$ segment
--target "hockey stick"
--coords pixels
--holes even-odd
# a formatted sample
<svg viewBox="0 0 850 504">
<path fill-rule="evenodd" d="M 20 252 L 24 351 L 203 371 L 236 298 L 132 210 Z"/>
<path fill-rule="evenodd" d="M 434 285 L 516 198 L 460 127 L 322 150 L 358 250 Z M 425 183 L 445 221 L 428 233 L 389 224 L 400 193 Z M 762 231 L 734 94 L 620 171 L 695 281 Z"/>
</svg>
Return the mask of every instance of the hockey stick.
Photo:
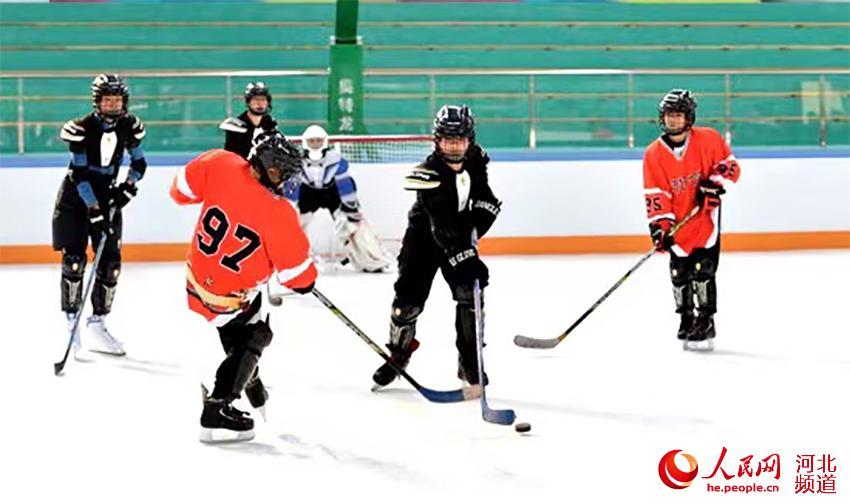
<svg viewBox="0 0 850 504">
<path fill-rule="evenodd" d="M 459 402 L 476 398 L 483 391 L 482 387 L 474 386 L 448 391 L 441 391 L 430 389 L 421 385 L 415 380 L 403 369 L 396 365 L 386 353 L 325 296 L 319 290 L 314 288 L 312 292 L 315 297 L 366 343 L 380 356 L 401 376 L 405 379 L 423 396 L 431 402 L 446 403 Z"/>
<path fill-rule="evenodd" d="M 54 363 L 54 374 L 59 375 L 64 368 L 70 353 L 71 348 L 73 344 L 74 335 L 76 334 L 85 304 L 92 286 L 95 273 L 103 252 L 107 238 L 107 233 L 103 232 L 97 249 L 80 306 L 76 313 L 73 328 L 71 331 L 64 355 L 61 361 Z M 110 220 L 114 213 L 114 209 L 110 214 Z"/>
<path fill-rule="evenodd" d="M 268 300 L 271 305 L 276 307 L 280 307 L 283 302 L 283 298 L 295 294 L 292 292 L 276 293 L 272 293 L 270 287 L 269 283 L 267 281 L 266 286 L 266 291 Z"/>
<path fill-rule="evenodd" d="M 482 310 L 481 305 L 481 292 L 479 280 L 475 279 L 473 286 L 474 308 L 475 315 L 478 368 L 479 383 L 481 387 L 481 407 L 483 419 L 488 422 L 504 425 L 512 425 L 516 417 L 515 412 L 511 409 L 494 410 L 489 407 L 486 398 L 486 386 L 484 378 L 483 353 L 483 341 L 484 327 Z"/>
<path fill-rule="evenodd" d="M 553 348 L 559 344 L 621 285 L 645 262 L 657 252 L 657 249 L 654 247 L 646 254 L 630 269 L 600 298 L 577 320 L 565 331 L 560 335 L 554 338 L 546 339 L 541 339 L 533 338 L 521 335 L 515 335 L 514 342 L 516 345 L 524 348 L 549 349 Z M 697 205 L 691 213 L 678 223 L 671 230 L 671 236 L 674 236 L 679 229 L 696 215 L 700 207 Z"/>
</svg>

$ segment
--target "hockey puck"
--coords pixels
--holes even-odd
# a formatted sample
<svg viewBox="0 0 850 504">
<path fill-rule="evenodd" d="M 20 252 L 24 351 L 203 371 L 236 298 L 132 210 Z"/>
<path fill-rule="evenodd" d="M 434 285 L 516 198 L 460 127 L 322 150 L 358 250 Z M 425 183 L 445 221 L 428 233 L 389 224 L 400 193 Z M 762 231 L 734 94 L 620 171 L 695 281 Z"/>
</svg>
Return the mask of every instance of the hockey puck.
<svg viewBox="0 0 850 504">
<path fill-rule="evenodd" d="M 519 433 L 525 433 L 530 432 L 531 428 L 531 424 L 529 423 L 524 422 L 520 423 L 515 424 L 515 431 Z"/>
</svg>

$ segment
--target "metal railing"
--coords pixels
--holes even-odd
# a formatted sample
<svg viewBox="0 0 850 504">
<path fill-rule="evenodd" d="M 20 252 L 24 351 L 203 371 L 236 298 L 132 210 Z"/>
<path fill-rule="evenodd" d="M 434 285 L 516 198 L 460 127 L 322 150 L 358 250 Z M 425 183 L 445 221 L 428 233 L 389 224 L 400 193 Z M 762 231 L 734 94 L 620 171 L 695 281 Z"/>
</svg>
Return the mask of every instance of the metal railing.
<svg viewBox="0 0 850 504">
<path fill-rule="evenodd" d="M 819 121 L 818 145 L 827 146 L 829 123 L 850 123 L 850 115 L 840 107 L 837 111 L 827 104 L 850 96 L 850 89 L 830 89 L 827 77 L 850 74 L 850 68 L 788 69 L 423 69 L 366 69 L 363 76 L 367 87 L 371 78 L 394 77 L 427 80 L 427 92 L 364 92 L 364 101 L 397 100 L 417 100 L 427 102 L 429 114 L 420 116 L 372 117 L 365 120 L 367 126 L 421 126 L 421 132 L 427 131 L 437 107 L 444 101 L 459 102 L 478 99 L 502 99 L 527 101 L 527 116 L 517 117 L 489 113 L 476 115 L 479 123 L 521 124 L 528 129 L 526 147 L 538 148 L 538 133 L 542 126 L 554 124 L 587 123 L 620 123 L 625 125 L 624 147 L 635 147 L 635 125 L 656 123 L 655 109 L 636 112 L 635 101 L 639 99 L 658 99 L 667 89 L 636 91 L 636 79 L 646 76 L 676 76 L 680 87 L 688 87 L 688 77 L 711 76 L 722 78 L 722 90 L 704 91 L 694 88 L 699 98 L 721 98 L 723 105 L 721 115 L 700 116 L 700 122 L 717 126 L 731 144 L 733 125 L 764 122 L 787 123 Z M 221 94 L 134 94 L 131 103 L 182 100 L 221 102 L 226 115 L 233 115 L 233 102 L 241 100 L 241 94 L 234 94 L 246 80 L 254 78 L 326 77 L 326 70 L 256 71 L 137 71 L 121 73 L 128 78 L 162 79 L 221 78 Z M 29 126 L 60 126 L 63 121 L 26 121 L 27 103 L 73 100 L 89 101 L 88 95 L 32 95 L 25 93 L 30 80 L 69 78 L 91 78 L 93 74 L 77 72 L 0 72 L 0 79 L 14 79 L 16 95 L 0 95 L 0 101 L 15 102 L 16 118 L 0 117 L 0 127 L 15 127 L 17 132 L 17 150 L 21 155 L 27 151 L 25 129 Z M 547 100 L 616 100 L 624 104 L 622 117 L 543 117 L 538 112 L 541 102 Z M 810 108 L 799 115 L 769 115 L 747 116 L 736 115 L 732 101 L 737 98 L 804 99 Z M 622 91 L 578 92 L 541 90 L 539 81 L 542 77 L 568 80 L 579 76 L 622 77 L 626 80 Z M 734 90 L 732 78 L 741 75 L 763 76 L 766 80 L 778 75 L 816 78 L 817 88 L 789 91 L 751 90 Z M 439 79 L 447 77 L 484 77 L 500 76 L 516 80 L 516 90 L 502 91 L 450 92 L 441 90 Z M 147 118 L 147 126 L 216 126 L 220 120 L 161 120 Z M 275 99 L 281 101 L 293 100 L 328 101 L 325 92 L 296 93 L 276 93 Z M 303 125 L 326 122 L 322 117 L 286 117 L 287 125 Z"/>
</svg>

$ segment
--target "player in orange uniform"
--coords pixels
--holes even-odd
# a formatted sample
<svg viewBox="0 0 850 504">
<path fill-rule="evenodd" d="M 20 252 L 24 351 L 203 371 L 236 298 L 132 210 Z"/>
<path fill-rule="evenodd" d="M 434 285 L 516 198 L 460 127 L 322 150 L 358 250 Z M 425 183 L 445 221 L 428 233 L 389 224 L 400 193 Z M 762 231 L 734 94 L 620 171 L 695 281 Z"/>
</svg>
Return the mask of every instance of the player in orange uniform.
<svg viewBox="0 0 850 504">
<path fill-rule="evenodd" d="M 207 151 L 194 159 L 175 175 L 170 194 L 178 204 L 203 204 L 188 257 L 187 286 L 189 307 L 217 327 L 226 356 L 217 371 L 214 391 L 205 399 L 201 422 L 201 442 L 244 440 L 253 439 L 253 420 L 245 413 L 234 408 L 231 404 L 244 390 L 253 408 L 263 408 L 268 396 L 258 374 L 258 360 L 273 336 L 266 317 L 262 317 L 260 287 L 273 275 L 276 280 L 297 293 L 311 292 L 317 273 L 309 254 L 308 240 L 302 231 L 294 207 L 282 196 L 284 182 L 301 169 L 301 154 L 277 132 L 260 134 L 254 141 L 248 161 L 234 153 L 219 149 Z"/>
<path fill-rule="evenodd" d="M 689 90 L 675 89 L 665 95 L 659 105 L 659 122 L 664 133 L 646 148 L 643 163 L 643 171 L 646 208 L 652 240 L 658 249 L 671 252 L 670 268 L 676 305 L 681 321 L 678 335 L 686 350 L 712 351 L 715 332 L 713 316 L 716 311 L 716 276 L 720 247 L 720 197 L 724 192 L 723 181 L 736 182 L 740 174 L 738 163 L 720 134 L 715 129 L 694 126 L 697 103 Z M 672 237 L 670 232 L 675 223 L 687 217 L 693 211 L 697 213 Z"/>
</svg>

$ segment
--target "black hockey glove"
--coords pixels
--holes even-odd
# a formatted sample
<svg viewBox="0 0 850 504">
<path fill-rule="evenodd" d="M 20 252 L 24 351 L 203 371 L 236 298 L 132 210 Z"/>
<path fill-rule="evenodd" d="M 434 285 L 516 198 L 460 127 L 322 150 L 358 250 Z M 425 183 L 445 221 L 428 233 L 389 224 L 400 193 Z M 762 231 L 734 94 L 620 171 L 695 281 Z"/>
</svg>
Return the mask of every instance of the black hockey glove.
<svg viewBox="0 0 850 504">
<path fill-rule="evenodd" d="M 487 267 L 480 259 L 476 251 L 472 248 L 460 252 L 448 258 L 448 262 L 453 269 L 456 281 L 460 284 L 472 284 L 477 278 L 482 289 L 488 284 L 489 276 L 489 272 Z"/>
<path fill-rule="evenodd" d="M 671 234 L 671 232 L 673 225 L 672 221 L 668 219 L 663 219 L 649 224 L 652 241 L 658 251 L 669 251 L 671 247 L 675 244 L 674 238 Z"/>
<path fill-rule="evenodd" d="M 725 189 L 720 184 L 708 179 L 700 181 L 698 188 L 698 202 L 701 208 L 707 210 L 712 210 L 720 206 L 720 196 L 725 193 Z"/>
<path fill-rule="evenodd" d="M 111 189 L 110 194 L 111 206 L 117 209 L 121 209 L 129 203 L 131 199 L 137 195 L 138 189 L 135 184 L 131 184 L 126 181 Z"/>
<path fill-rule="evenodd" d="M 313 290 L 315 285 L 315 281 L 308 286 L 304 287 L 298 287 L 292 288 L 293 291 L 297 293 L 302 295 L 311 293 Z"/>
<path fill-rule="evenodd" d="M 90 234 L 100 237 L 105 233 L 107 238 L 114 234 L 114 229 L 108 214 L 103 212 L 99 207 L 95 207 L 88 210 Z"/>
</svg>

